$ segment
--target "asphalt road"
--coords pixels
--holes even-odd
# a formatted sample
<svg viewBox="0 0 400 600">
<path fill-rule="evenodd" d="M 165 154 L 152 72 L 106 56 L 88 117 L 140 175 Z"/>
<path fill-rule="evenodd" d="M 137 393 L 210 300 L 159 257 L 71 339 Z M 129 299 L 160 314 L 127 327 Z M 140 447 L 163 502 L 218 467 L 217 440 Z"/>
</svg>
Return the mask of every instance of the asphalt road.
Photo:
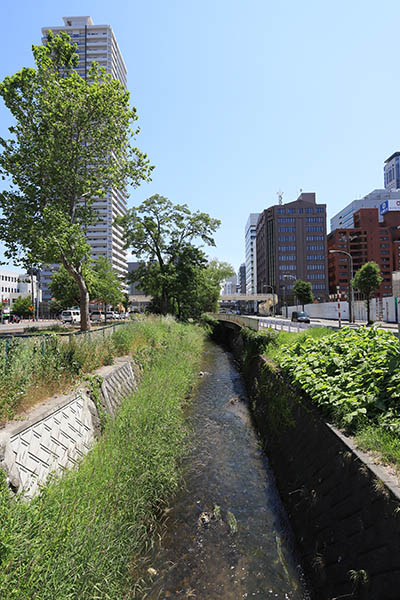
<svg viewBox="0 0 400 600">
<path fill-rule="evenodd" d="M 17 324 L 8 324 L 7 322 L 3 324 L 0 323 L 0 335 L 7 333 L 12 333 L 17 332 L 22 333 L 25 328 L 30 327 L 38 327 L 39 329 L 43 329 L 49 326 L 56 324 L 61 324 L 59 320 L 41 320 L 37 321 L 27 320 L 23 320 Z"/>
</svg>

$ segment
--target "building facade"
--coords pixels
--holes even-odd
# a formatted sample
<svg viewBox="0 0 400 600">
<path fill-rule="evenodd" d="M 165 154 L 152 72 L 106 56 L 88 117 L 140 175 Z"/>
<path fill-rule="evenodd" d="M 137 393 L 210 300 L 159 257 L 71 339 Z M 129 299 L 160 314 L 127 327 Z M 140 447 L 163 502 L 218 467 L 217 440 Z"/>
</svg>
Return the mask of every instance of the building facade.
<svg viewBox="0 0 400 600">
<path fill-rule="evenodd" d="M 42 293 L 35 274 L 32 279 L 31 275 L 25 273 L 21 274 L 5 269 L 0 269 L 1 308 L 3 313 L 9 313 L 16 299 L 20 297 L 24 298 L 28 297 L 33 299 L 33 305 L 36 306 L 37 302 L 42 302 Z"/>
<path fill-rule="evenodd" d="M 83 78 L 87 78 L 92 62 L 95 61 L 116 79 L 126 87 L 127 83 L 127 70 L 114 34 L 110 25 L 95 25 L 90 16 L 76 17 L 63 17 L 64 26 L 42 27 L 42 42 L 46 43 L 47 35 L 50 29 L 55 35 L 63 31 L 69 34 L 72 42 L 76 42 L 79 61 L 76 70 Z M 99 216 L 98 221 L 87 228 L 87 239 L 90 245 L 94 261 L 101 256 L 107 258 L 121 278 L 125 278 L 127 274 L 127 257 L 124 249 L 123 234 L 122 228 L 114 224 L 115 217 L 126 215 L 127 207 L 127 193 L 114 189 L 104 197 L 93 200 L 93 207 Z M 48 286 L 56 265 L 52 265 L 41 271 L 41 280 L 43 288 L 43 296 L 45 300 L 50 299 L 51 293 Z"/>
<path fill-rule="evenodd" d="M 256 293 L 257 283 L 257 278 L 256 271 L 257 267 L 256 258 L 256 230 L 259 213 L 251 213 L 246 224 L 245 231 L 245 256 L 246 278 L 246 294 L 252 294 Z"/>
<path fill-rule="evenodd" d="M 389 190 L 393 190 L 400 189 L 400 152 L 395 152 L 385 161 L 384 166 L 384 181 L 385 189 Z"/>
<path fill-rule="evenodd" d="M 295 280 L 301 280 L 310 282 L 315 296 L 323 300 L 328 298 L 327 256 L 326 235 L 326 204 L 316 204 L 316 193 L 301 193 L 296 201 L 282 205 L 275 205 L 263 211 L 259 216 L 256 233 L 257 279 L 257 293 L 264 293 L 272 292 L 279 295 L 281 306 L 287 297 L 291 296 Z"/>
<path fill-rule="evenodd" d="M 389 211 L 383 214 L 383 222 L 378 221 L 378 208 L 372 208 L 366 209 L 362 208 L 354 216 L 354 228 L 339 228 L 328 235 L 328 250 L 340 250 L 351 254 L 353 265 L 353 270 L 351 274 L 350 261 L 346 255 L 338 253 L 329 253 L 328 265 L 329 281 L 329 290 L 331 295 L 335 294 L 338 286 L 343 297 L 348 297 L 350 281 L 358 269 L 367 262 L 374 261 L 379 265 L 383 280 L 375 295 L 380 298 L 392 296 L 392 271 L 398 270 L 400 262 L 400 229 L 400 211 Z"/>
<path fill-rule="evenodd" d="M 362 208 L 375 208 L 379 209 L 382 203 L 395 201 L 400 201 L 400 190 L 394 190 L 376 189 L 362 198 L 354 201 L 349 204 L 337 214 L 332 217 L 330 223 L 331 227 L 331 231 L 342 228 L 354 228 L 354 214 Z M 383 220 L 380 214 L 378 219 L 382 222 Z"/>
<path fill-rule="evenodd" d="M 241 294 L 246 294 L 246 267 L 245 263 L 242 263 L 239 268 L 239 278 L 238 276 L 239 282 L 239 290 Z"/>
</svg>

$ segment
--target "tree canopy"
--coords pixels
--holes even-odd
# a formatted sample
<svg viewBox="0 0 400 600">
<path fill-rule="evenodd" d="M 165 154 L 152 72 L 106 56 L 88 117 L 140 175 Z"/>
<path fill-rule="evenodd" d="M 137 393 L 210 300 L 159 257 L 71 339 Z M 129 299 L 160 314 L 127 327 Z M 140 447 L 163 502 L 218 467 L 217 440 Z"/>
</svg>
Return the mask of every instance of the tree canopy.
<svg viewBox="0 0 400 600">
<path fill-rule="evenodd" d="M 9 128 L 11 139 L 0 138 L 0 173 L 9 186 L 0 193 L 0 206 L 4 215 L 0 220 L 0 235 L 6 246 L 6 257 L 20 263 L 28 261 L 33 265 L 60 263 L 74 279 L 79 289 L 82 329 L 89 329 L 88 308 L 89 296 L 85 276 L 85 264 L 92 253 L 85 234 L 90 225 L 100 220 L 94 201 L 107 195 L 113 189 L 124 190 L 129 183 L 135 186 L 150 178 L 152 168 L 146 155 L 131 144 L 139 129 L 130 129 L 138 118 L 135 107 L 130 108 L 128 91 L 94 62 L 85 81 L 74 69 L 78 63 L 77 47 L 64 32 L 54 37 L 50 31 L 46 45 L 32 47 L 36 68 L 25 68 L 0 82 L 0 94 L 15 119 L 15 124 Z"/>
<path fill-rule="evenodd" d="M 141 205 L 130 210 L 127 215 L 116 220 L 124 228 L 126 245 L 138 259 L 143 261 L 139 268 L 131 274 L 131 281 L 138 282 L 142 291 L 153 298 L 151 309 L 162 314 L 169 312 L 175 314 L 180 318 L 196 317 L 210 306 L 214 307 L 220 291 L 220 283 L 228 275 L 233 273 L 230 266 L 216 261 L 209 262 L 199 243 L 215 246 L 213 235 L 221 221 L 212 218 L 207 214 L 199 211 L 192 213 L 186 205 L 175 205 L 165 197 L 155 195 L 145 200 Z"/>
<path fill-rule="evenodd" d="M 293 289 L 293 293 L 297 296 L 298 300 L 302 306 L 304 311 L 304 304 L 308 304 L 313 302 L 314 298 L 312 290 L 312 286 L 310 282 L 308 282 L 301 280 L 297 280 L 294 285 Z"/>
<path fill-rule="evenodd" d="M 367 307 L 367 318 L 369 324 L 370 322 L 370 300 L 372 295 L 384 280 L 380 274 L 380 267 L 375 261 L 371 261 L 364 264 L 355 274 L 351 282 L 353 288 L 365 295 Z"/>
</svg>

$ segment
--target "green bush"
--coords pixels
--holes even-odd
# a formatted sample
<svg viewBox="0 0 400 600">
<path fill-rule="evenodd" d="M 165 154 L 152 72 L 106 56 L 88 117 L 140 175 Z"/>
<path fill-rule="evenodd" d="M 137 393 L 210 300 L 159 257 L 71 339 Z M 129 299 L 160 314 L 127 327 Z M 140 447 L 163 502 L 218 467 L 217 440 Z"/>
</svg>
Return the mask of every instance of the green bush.
<svg viewBox="0 0 400 600">
<path fill-rule="evenodd" d="M 154 320 L 147 323 L 134 324 L 129 334 L 140 340 L 138 348 L 149 347 L 140 390 L 124 402 L 114 421 L 106 420 L 104 434 L 77 469 L 66 472 L 62 478 L 55 477 L 30 504 L 10 497 L 3 475 L 0 478 L 0 597 L 5 600 L 91 600 L 98 599 L 119 600 L 137 597 L 140 592 L 139 568 L 156 534 L 155 524 L 170 495 L 177 490 L 180 479 L 180 459 L 185 449 L 186 433 L 182 410 L 185 396 L 196 380 L 202 353 L 203 334 L 200 328 L 178 324 L 168 321 Z M 120 349 L 129 345 L 128 333 L 118 333 Z"/>
<path fill-rule="evenodd" d="M 283 348 L 279 360 L 281 366 L 302 389 L 330 416 L 340 425 L 356 431 L 369 424 L 376 424 L 399 435 L 400 431 L 400 361 L 399 342 L 393 334 L 383 330 L 371 328 L 362 328 L 356 329 L 345 328 L 318 340 L 305 338 L 292 345 Z"/>
</svg>

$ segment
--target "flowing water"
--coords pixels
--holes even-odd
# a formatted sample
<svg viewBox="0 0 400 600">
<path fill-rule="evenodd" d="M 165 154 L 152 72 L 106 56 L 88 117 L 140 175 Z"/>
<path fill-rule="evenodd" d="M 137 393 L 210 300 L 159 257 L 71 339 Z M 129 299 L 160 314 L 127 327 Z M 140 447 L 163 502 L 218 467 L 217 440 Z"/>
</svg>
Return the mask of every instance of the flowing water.
<svg viewBox="0 0 400 600">
<path fill-rule="evenodd" d="M 165 533 L 151 561 L 152 584 L 145 597 L 154 600 L 193 598 L 199 600 L 280 599 L 309 600 L 293 545 L 290 528 L 276 488 L 273 475 L 263 454 L 252 424 L 243 383 L 230 354 L 221 348 L 210 344 L 205 357 L 203 376 L 188 414 L 193 436 L 193 447 L 185 468 L 185 482 L 180 492 L 173 500 L 167 516 Z"/>
</svg>

